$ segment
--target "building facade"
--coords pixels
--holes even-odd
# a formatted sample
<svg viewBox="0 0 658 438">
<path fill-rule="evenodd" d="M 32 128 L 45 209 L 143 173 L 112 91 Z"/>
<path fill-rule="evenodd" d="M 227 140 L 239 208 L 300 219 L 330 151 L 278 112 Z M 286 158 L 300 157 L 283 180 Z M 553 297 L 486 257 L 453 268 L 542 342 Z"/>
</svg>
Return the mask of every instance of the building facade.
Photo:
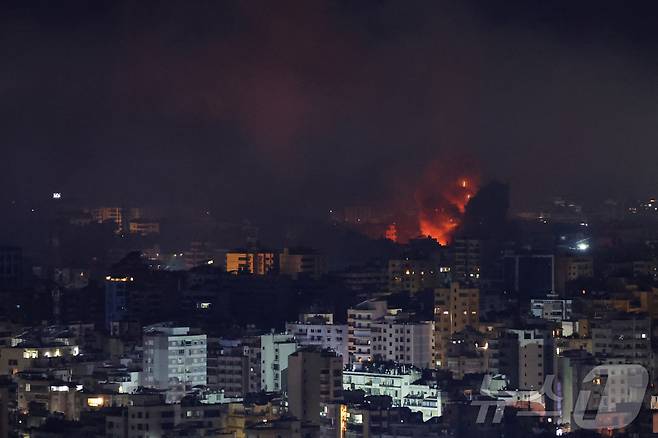
<svg viewBox="0 0 658 438">
<path fill-rule="evenodd" d="M 178 401 L 195 386 L 207 384 L 207 335 L 193 333 L 189 327 L 178 327 L 162 324 L 156 324 L 145 328 L 143 338 L 143 375 L 142 382 L 145 387 L 167 390 L 167 401 Z"/>
<path fill-rule="evenodd" d="M 436 364 L 440 367 L 445 366 L 447 350 L 452 335 L 463 330 L 467 327 L 477 327 L 479 320 L 479 289 L 475 288 L 464 288 L 457 282 L 452 282 L 449 287 L 435 289 L 434 305 L 435 327 L 435 356 Z"/>
</svg>

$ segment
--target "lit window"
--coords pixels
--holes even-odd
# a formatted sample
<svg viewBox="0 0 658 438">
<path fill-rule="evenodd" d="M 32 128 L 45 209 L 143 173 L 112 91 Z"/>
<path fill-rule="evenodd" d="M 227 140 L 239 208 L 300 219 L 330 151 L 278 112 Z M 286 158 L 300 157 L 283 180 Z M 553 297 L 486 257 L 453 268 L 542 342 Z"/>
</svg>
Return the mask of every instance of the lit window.
<svg viewBox="0 0 658 438">
<path fill-rule="evenodd" d="M 104 401 L 103 397 L 92 397 L 87 399 L 87 405 L 90 407 L 102 407 L 104 402 Z"/>
<path fill-rule="evenodd" d="M 23 353 L 23 358 L 30 359 L 39 357 L 38 356 L 38 350 L 29 350 L 25 349 Z"/>
</svg>

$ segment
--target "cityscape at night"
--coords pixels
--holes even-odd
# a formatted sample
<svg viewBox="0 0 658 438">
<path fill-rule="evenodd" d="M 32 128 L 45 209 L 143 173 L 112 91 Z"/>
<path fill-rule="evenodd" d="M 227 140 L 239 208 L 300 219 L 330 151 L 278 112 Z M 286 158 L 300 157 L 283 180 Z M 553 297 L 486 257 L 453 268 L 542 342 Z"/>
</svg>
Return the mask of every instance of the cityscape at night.
<svg viewBox="0 0 658 438">
<path fill-rule="evenodd" d="M 0 8 L 0 438 L 614 438 L 658 438 L 658 3 L 634 1 L 444 0 L 2 0 Z"/>
</svg>

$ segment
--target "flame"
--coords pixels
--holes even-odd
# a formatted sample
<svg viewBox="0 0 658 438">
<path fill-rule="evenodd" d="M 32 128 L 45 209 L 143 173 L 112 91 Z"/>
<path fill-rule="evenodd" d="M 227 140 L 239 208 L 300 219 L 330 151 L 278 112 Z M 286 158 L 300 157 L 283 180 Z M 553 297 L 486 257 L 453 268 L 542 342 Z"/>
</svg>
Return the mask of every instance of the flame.
<svg viewBox="0 0 658 438">
<path fill-rule="evenodd" d="M 428 236 L 437 240 L 440 244 L 445 245 L 449 242 L 450 237 L 455 229 L 458 225 L 458 222 L 452 219 L 442 219 L 436 220 L 436 217 L 430 218 L 425 217 L 421 214 L 419 221 L 420 233 L 424 236 Z"/>
<path fill-rule="evenodd" d="M 394 242 L 398 242 L 398 235 L 397 226 L 395 223 L 391 223 L 387 228 L 385 232 L 385 238 Z"/>
<path fill-rule="evenodd" d="M 426 187 L 419 191 L 416 197 L 419 208 L 418 224 L 421 235 L 432 237 L 443 245 L 448 244 L 455 230 L 459 225 L 466 208 L 476 189 L 476 184 L 467 178 L 462 177 L 436 191 Z"/>
</svg>

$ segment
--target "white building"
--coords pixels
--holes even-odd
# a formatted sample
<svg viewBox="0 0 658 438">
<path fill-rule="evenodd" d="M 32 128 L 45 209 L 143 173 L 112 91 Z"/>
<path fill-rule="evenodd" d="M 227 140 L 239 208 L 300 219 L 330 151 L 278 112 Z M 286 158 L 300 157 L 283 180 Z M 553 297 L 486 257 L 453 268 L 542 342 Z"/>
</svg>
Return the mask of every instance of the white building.
<svg viewBox="0 0 658 438">
<path fill-rule="evenodd" d="M 371 347 L 372 327 L 373 322 L 385 316 L 387 312 L 387 301 L 370 300 L 361 303 L 354 307 L 348 310 L 348 351 L 350 356 L 350 360 L 354 362 L 367 362 L 373 360 L 373 355 Z"/>
<path fill-rule="evenodd" d="M 434 337 L 435 325 L 433 321 L 414 321 L 409 319 L 408 315 L 398 314 L 392 314 L 372 323 L 371 330 L 371 351 L 376 360 L 387 361 L 393 361 L 404 364 L 412 365 L 421 368 L 433 368 L 434 358 Z"/>
<path fill-rule="evenodd" d="M 572 313 L 572 300 L 553 299 L 549 298 L 550 299 L 531 299 L 531 312 L 533 316 L 544 319 L 556 322 L 559 322 L 571 319 Z"/>
<path fill-rule="evenodd" d="M 179 400 L 193 387 L 199 385 L 207 385 L 207 339 L 205 334 L 192 334 L 189 327 L 173 327 L 167 324 L 158 324 L 145 327 L 143 339 L 144 349 L 142 383 L 147 387 L 167 390 L 167 402 L 174 402 Z"/>
<path fill-rule="evenodd" d="M 297 343 L 292 335 L 284 334 L 269 334 L 260 336 L 261 356 L 261 391 L 281 391 L 283 382 L 282 376 L 282 372 L 288 368 L 288 357 L 297 350 Z"/>
<path fill-rule="evenodd" d="M 311 317 L 302 319 L 302 322 L 286 323 L 286 332 L 294 336 L 297 342 L 301 346 L 316 346 L 325 349 L 329 349 L 342 356 L 343 364 L 349 363 L 348 348 L 348 325 L 332 324 L 333 318 L 328 318 L 323 315 L 316 315 Z"/>
<path fill-rule="evenodd" d="M 390 368 L 372 366 L 356 371 L 343 371 L 343 390 L 362 390 L 367 395 L 383 395 L 391 397 L 393 406 L 402 407 L 409 407 L 412 412 L 422 412 L 424 422 L 433 417 L 441 417 L 441 394 L 438 388 L 420 382 L 421 374 L 420 370 L 412 367 L 398 367 Z"/>
</svg>

